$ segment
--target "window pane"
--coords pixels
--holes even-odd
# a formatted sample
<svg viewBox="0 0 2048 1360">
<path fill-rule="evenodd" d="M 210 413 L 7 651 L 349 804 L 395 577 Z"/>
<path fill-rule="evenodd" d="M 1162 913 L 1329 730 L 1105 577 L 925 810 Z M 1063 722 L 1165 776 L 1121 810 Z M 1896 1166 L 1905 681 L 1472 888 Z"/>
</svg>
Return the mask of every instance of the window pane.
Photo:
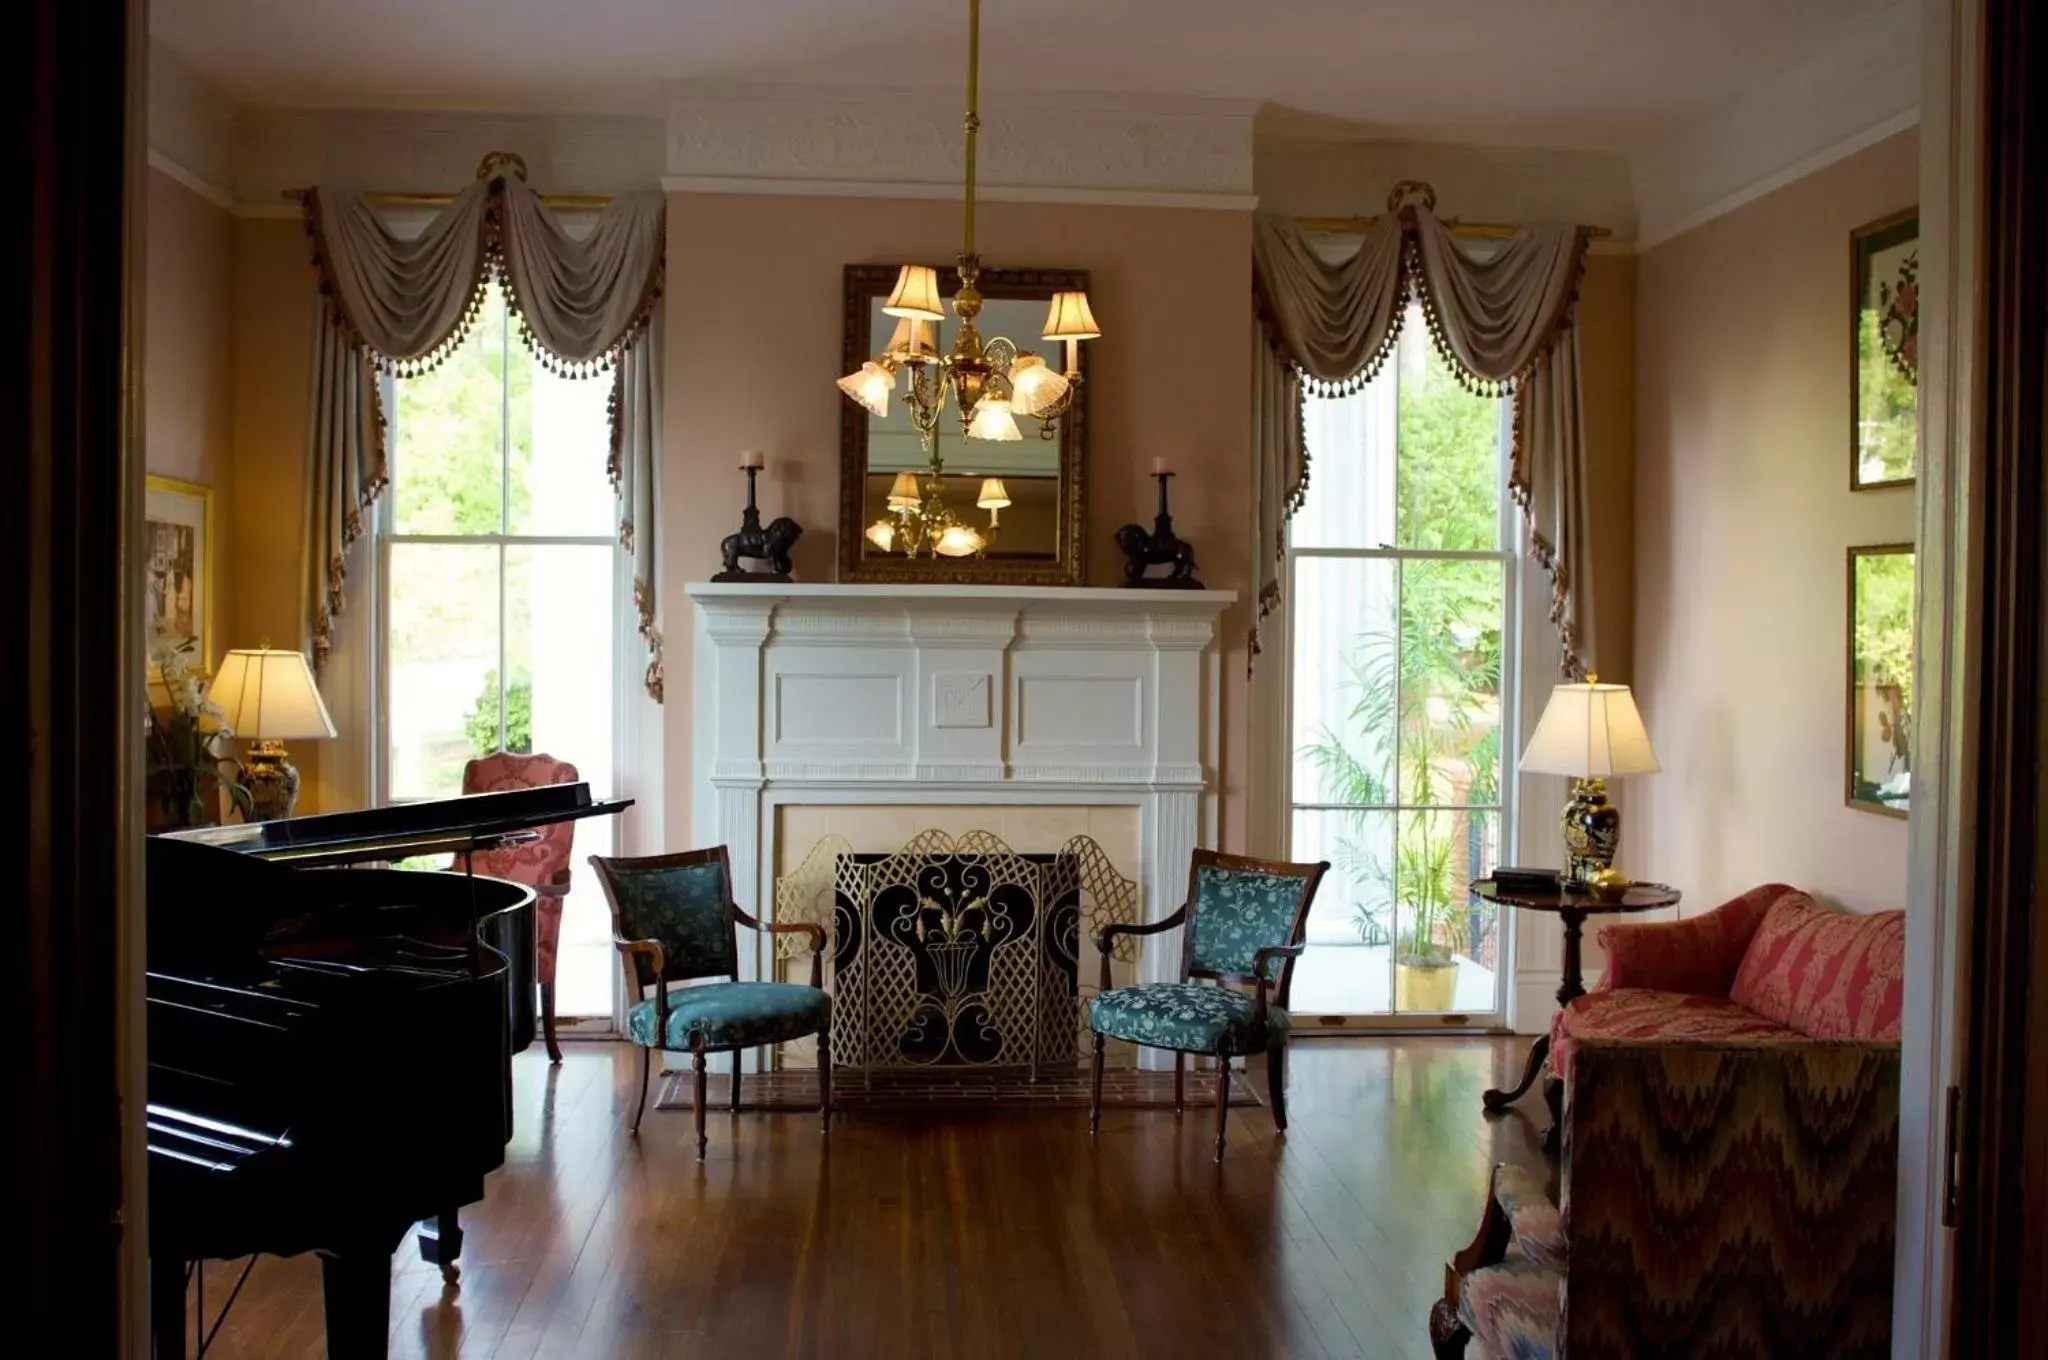
<svg viewBox="0 0 2048 1360">
<path fill-rule="evenodd" d="M 389 549 L 388 726 L 389 790 L 394 801 L 459 795 L 463 762 L 498 746 L 501 718 L 498 693 L 499 551 L 496 547 L 394 543 Z"/>
<path fill-rule="evenodd" d="M 1395 519 L 1395 458 L 1396 414 L 1395 385 L 1385 373 L 1358 393 L 1335 398 L 1304 397 L 1303 427 L 1310 464 L 1309 493 L 1288 527 L 1289 542 L 1299 548 L 1382 548 L 1393 543 Z"/>
<path fill-rule="evenodd" d="M 1500 800 L 1501 649 L 1505 609 L 1503 564 L 1498 560 L 1407 559 L 1400 564 L 1400 676 L 1399 680 L 1400 782 L 1403 802 L 1424 806 L 1495 803 Z"/>
<path fill-rule="evenodd" d="M 1332 865 L 1312 904 L 1306 930 L 1307 949 L 1295 968 L 1290 1005 L 1299 1014 L 1355 1014 L 1387 1011 L 1391 1005 L 1391 948 L 1393 940 L 1393 861 L 1395 814 L 1388 812 L 1297 810 L 1293 815 L 1292 858 L 1303 863 L 1327 859 Z"/>
<path fill-rule="evenodd" d="M 612 788 L 613 569 L 615 549 L 608 544 L 511 546 L 506 549 L 506 654 L 508 669 L 508 731 L 515 750 L 544 752 L 575 764 L 582 779 L 601 795 Z"/>
<path fill-rule="evenodd" d="M 393 530 L 398 534 L 472 534 L 501 532 L 506 320 L 503 298 L 493 285 L 479 318 L 461 346 L 430 373 L 397 381 L 393 419 L 392 478 Z"/>
<path fill-rule="evenodd" d="M 1492 905 L 1471 897 L 1468 885 L 1498 863 L 1498 814 L 1447 810 L 1399 813 L 1394 846 L 1395 958 L 1394 1010 L 1411 1012 L 1490 1011 L 1497 1006 L 1494 972 L 1498 965 L 1497 911 Z"/>
<path fill-rule="evenodd" d="M 617 513 L 608 470 L 611 432 L 610 399 L 613 379 L 609 373 L 581 379 L 563 377 L 548 371 L 516 336 L 509 362 L 509 377 L 511 532 L 524 535 L 614 537 L 617 527 Z"/>
<path fill-rule="evenodd" d="M 1381 804 L 1393 802 L 1394 664 L 1396 646 L 1394 620 L 1396 565 L 1388 560 L 1351 558 L 1296 558 L 1290 602 L 1295 642 L 1293 678 L 1294 803 Z"/>
<path fill-rule="evenodd" d="M 1463 387 L 1436 350 L 1417 308 L 1411 308 L 1398 350 L 1398 456 L 1395 480 L 1396 545 L 1406 548 L 1451 551 L 1486 551 L 1498 549 L 1502 449 L 1502 399 L 1477 395 Z"/>
</svg>

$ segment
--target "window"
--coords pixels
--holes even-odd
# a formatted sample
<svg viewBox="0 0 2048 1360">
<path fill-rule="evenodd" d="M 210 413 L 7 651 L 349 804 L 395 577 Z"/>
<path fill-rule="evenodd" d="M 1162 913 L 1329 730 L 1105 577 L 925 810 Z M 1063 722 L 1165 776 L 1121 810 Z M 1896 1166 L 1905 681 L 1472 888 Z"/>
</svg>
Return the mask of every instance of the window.
<svg viewBox="0 0 2048 1360">
<path fill-rule="evenodd" d="M 1504 1009 L 1499 920 L 1492 905 L 1472 901 L 1466 887 L 1499 860 L 1513 747 L 1508 722 L 1517 574 L 1513 507 L 1505 491 L 1508 402 L 1468 392 L 1434 349 L 1419 308 L 1410 308 L 1396 352 L 1374 382 L 1352 396 L 1306 399 L 1304 417 L 1312 474 L 1306 502 L 1289 529 L 1291 834 L 1294 859 L 1332 862 L 1310 917 L 1307 950 L 1295 973 L 1291 1005 L 1300 1012 L 1353 1018 L 1447 1012 L 1496 1018 Z"/>
<path fill-rule="evenodd" d="M 599 797 L 613 789 L 615 662 L 619 607 L 616 509 L 607 471 L 609 377 L 575 380 L 550 374 L 520 339 L 502 293 L 493 286 L 475 326 L 458 349 L 429 373 L 390 384 L 391 485 L 379 517 L 380 540 L 383 794 L 391 802 L 456 796 L 466 759 L 498 749 L 540 751 L 571 761 Z M 588 873 L 580 873 L 565 905 L 557 981 L 557 1010 L 562 1015 L 612 1014 L 608 913 Z M 612 851 L 612 818 L 597 818 L 576 826 L 576 857 Z"/>
</svg>

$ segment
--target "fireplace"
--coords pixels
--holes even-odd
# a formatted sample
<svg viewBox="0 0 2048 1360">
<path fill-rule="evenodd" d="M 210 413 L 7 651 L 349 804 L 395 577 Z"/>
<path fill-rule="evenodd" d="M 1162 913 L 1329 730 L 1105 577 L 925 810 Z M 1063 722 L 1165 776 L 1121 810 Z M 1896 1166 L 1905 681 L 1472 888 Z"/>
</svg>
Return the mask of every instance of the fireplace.
<svg viewBox="0 0 2048 1360">
<path fill-rule="evenodd" d="M 1095 988 L 1083 985 L 1082 948 L 1104 925 L 1135 920 L 1136 883 L 1118 873 L 1101 844 L 1078 835 L 1053 852 L 1019 853 L 990 832 L 974 830 L 956 839 L 939 830 L 924 830 L 895 852 L 857 852 L 843 836 L 820 839 L 793 874 L 777 878 L 774 902 L 778 920 L 812 921 L 829 929 L 834 1016 L 834 1065 L 860 1072 L 946 1068 L 1070 1069 L 1079 1056 L 1084 1001 Z M 1118 947 L 1126 964 L 1136 952 L 1127 938 Z"/>
<path fill-rule="evenodd" d="M 1055 854 L 1077 833 L 1093 837 L 1121 877 L 1134 881 L 1138 915 L 1156 921 L 1181 904 L 1192 849 L 1216 843 L 1221 679 L 1216 623 L 1235 593 L 1039 587 L 697 584 L 687 586 L 695 617 L 691 680 L 694 757 L 693 842 L 728 846 L 737 900 L 758 915 L 778 912 L 776 878 L 794 873 L 811 847 L 827 835 L 842 835 L 854 854 L 898 852 L 925 828 L 941 829 L 956 840 L 984 829 L 1025 855 Z M 1146 939 L 1129 971 L 1134 980 L 1166 980 L 1178 974 L 1178 936 Z M 776 960 L 764 953 L 741 960 L 742 977 L 771 976 Z"/>
</svg>

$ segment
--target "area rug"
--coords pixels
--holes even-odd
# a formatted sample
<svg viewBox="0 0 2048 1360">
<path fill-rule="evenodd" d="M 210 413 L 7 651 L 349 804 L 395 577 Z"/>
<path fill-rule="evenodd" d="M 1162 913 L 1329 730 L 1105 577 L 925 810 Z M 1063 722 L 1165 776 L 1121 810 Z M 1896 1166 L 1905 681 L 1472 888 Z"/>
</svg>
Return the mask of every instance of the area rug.
<svg viewBox="0 0 2048 1360">
<path fill-rule="evenodd" d="M 1005 1111 L 1089 1108 L 1091 1075 L 1083 1068 L 1030 1077 L 1024 1072 L 935 1071 L 931 1072 L 875 1072 L 865 1082 L 859 1072 L 835 1071 L 832 1099 L 836 1110 L 906 1110 L 940 1108 Z M 746 1075 L 741 1086 L 741 1110 L 815 1110 L 818 1102 L 816 1075 L 813 1070 L 788 1070 Z M 1119 1067 L 1104 1072 L 1103 1103 L 1106 1108 L 1169 1109 L 1173 1108 L 1173 1072 Z M 655 1109 L 692 1110 L 694 1075 L 686 1070 L 664 1073 Z M 1212 1073 L 1189 1071 L 1186 1080 L 1185 1104 L 1192 1111 L 1213 1109 L 1215 1087 Z M 728 1109 L 729 1077 L 714 1074 L 707 1078 L 707 1110 Z M 1232 1072 L 1228 1104 L 1246 1107 L 1260 1103 L 1243 1074 Z"/>
</svg>

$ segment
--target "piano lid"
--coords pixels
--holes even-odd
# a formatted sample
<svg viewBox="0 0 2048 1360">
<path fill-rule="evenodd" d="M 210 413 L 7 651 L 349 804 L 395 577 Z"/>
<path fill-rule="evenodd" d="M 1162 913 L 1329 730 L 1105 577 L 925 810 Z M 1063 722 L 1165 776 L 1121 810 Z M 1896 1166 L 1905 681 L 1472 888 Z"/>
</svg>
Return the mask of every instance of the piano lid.
<svg viewBox="0 0 2048 1360">
<path fill-rule="evenodd" d="M 595 816 L 613 815 L 632 805 L 633 799 L 592 800 L 587 783 L 579 782 L 410 803 L 380 808 L 260 822 L 194 828 L 165 834 L 165 838 L 195 843 L 301 867 L 324 867 L 431 854 L 486 850 L 532 838 L 539 827 Z"/>
</svg>

